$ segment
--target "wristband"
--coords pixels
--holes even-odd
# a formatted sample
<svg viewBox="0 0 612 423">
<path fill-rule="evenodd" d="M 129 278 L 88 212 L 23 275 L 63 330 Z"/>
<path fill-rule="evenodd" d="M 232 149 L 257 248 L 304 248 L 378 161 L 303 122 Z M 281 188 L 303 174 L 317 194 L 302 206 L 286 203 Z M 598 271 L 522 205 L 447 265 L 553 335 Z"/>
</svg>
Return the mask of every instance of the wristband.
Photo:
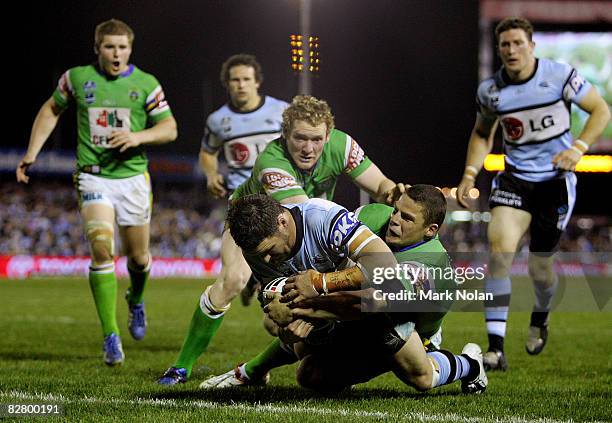
<svg viewBox="0 0 612 423">
<path fill-rule="evenodd" d="M 329 294 L 328 288 L 327 286 L 326 275 L 324 272 L 322 275 L 322 283 L 323 295 Z"/>
<path fill-rule="evenodd" d="M 326 292 L 323 290 L 323 286 L 324 274 L 317 272 L 314 277 L 312 281 L 312 285 L 315 290 L 316 291 L 320 294 L 324 294 Z"/>
<path fill-rule="evenodd" d="M 464 174 L 463 177 L 465 179 L 467 179 L 471 181 L 475 181 L 475 177 L 473 175 L 469 174 Z"/>
<path fill-rule="evenodd" d="M 469 165 L 465 167 L 465 169 L 464 173 L 467 174 L 468 174 L 474 177 L 479 173 L 478 169 L 474 166 Z"/>
<path fill-rule="evenodd" d="M 572 147 L 575 147 L 583 154 L 587 152 L 590 146 L 585 142 L 579 139 L 575 139 Z"/>
<path fill-rule="evenodd" d="M 584 154 L 579 148 L 573 145 L 569 148 L 572 150 L 576 152 L 581 156 Z"/>
</svg>

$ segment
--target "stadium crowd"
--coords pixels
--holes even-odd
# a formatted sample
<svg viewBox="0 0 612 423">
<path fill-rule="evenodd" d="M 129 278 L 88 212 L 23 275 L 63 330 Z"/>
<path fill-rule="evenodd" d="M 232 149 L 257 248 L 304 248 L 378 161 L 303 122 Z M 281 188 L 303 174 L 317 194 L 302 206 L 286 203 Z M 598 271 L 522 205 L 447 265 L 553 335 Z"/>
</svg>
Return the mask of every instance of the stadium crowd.
<svg viewBox="0 0 612 423">
<path fill-rule="evenodd" d="M 70 185 L 63 181 L 39 181 L 34 182 L 30 188 L 10 182 L 0 184 L 0 255 L 16 255 L 23 254 L 57 256 L 87 256 L 88 250 L 78 216 L 76 193 Z M 221 201 L 210 201 L 202 187 L 184 187 L 159 184 L 155 188 L 155 202 L 151 227 L 151 250 L 154 256 L 173 258 L 211 258 L 219 256 L 225 211 L 225 204 Z M 612 222 L 606 217 L 585 217 L 575 216 L 561 240 L 560 249 L 564 252 L 579 252 L 584 253 L 612 251 Z M 442 227 L 441 236 L 449 251 L 461 253 L 478 253 L 486 251 L 486 222 L 449 222 Z M 529 241 L 526 237 L 522 243 L 522 249 L 526 251 Z"/>
</svg>

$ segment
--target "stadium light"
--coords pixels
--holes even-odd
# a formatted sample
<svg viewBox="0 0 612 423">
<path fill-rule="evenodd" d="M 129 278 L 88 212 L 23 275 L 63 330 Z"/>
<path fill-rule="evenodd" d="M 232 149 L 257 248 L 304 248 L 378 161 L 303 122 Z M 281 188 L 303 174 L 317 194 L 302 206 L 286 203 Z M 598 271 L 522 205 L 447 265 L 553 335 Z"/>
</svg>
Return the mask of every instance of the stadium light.
<svg viewBox="0 0 612 423">
<path fill-rule="evenodd" d="M 612 155 L 584 155 L 577 165 L 576 170 L 578 172 L 607 173 L 612 172 Z M 505 169 L 504 160 L 504 154 L 488 154 L 484 162 L 484 169 L 488 171 L 501 171 Z"/>
</svg>

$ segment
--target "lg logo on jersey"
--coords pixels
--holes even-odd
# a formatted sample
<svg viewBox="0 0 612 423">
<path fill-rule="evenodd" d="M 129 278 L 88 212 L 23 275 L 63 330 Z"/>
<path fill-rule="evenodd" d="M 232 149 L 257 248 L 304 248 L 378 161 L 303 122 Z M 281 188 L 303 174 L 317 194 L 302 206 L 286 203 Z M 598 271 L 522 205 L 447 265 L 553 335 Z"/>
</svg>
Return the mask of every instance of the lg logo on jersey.
<svg viewBox="0 0 612 423">
<path fill-rule="evenodd" d="M 541 122 L 540 120 L 539 126 L 536 127 L 537 124 L 532 120 L 528 121 L 530 122 L 530 127 L 531 131 L 536 132 L 541 131 L 555 125 L 554 121 L 553 116 L 549 115 L 545 115 L 547 116 L 542 117 Z"/>
<path fill-rule="evenodd" d="M 524 128 L 523 124 L 519 119 L 512 117 L 508 117 L 501 120 L 501 122 L 506 135 L 509 140 L 515 141 L 521 138 L 524 133 Z M 529 127 L 532 132 L 539 132 L 555 125 L 555 123 L 552 115 L 545 115 L 538 121 L 531 119 L 529 121 Z"/>
</svg>

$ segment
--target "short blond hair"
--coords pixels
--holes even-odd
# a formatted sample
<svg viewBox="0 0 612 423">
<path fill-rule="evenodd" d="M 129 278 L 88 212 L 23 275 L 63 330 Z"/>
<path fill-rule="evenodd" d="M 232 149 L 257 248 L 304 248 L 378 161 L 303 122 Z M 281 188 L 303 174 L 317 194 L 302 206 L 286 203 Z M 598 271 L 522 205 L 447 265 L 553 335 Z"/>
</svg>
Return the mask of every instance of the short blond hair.
<svg viewBox="0 0 612 423">
<path fill-rule="evenodd" d="M 120 20 L 114 18 L 103 22 L 97 25 L 95 31 L 95 44 L 96 50 L 99 49 L 101 43 L 105 35 L 127 35 L 130 46 L 132 46 L 134 39 L 134 33 L 130 26 L 124 22 Z"/>
<path fill-rule="evenodd" d="M 328 133 L 334 128 L 334 118 L 332 114 L 331 109 L 327 102 L 308 95 L 299 95 L 294 97 L 290 105 L 284 111 L 282 117 L 282 136 L 287 139 L 293 127 L 293 123 L 297 120 L 304 121 L 313 126 L 319 126 L 322 122 L 326 124 Z"/>
</svg>

